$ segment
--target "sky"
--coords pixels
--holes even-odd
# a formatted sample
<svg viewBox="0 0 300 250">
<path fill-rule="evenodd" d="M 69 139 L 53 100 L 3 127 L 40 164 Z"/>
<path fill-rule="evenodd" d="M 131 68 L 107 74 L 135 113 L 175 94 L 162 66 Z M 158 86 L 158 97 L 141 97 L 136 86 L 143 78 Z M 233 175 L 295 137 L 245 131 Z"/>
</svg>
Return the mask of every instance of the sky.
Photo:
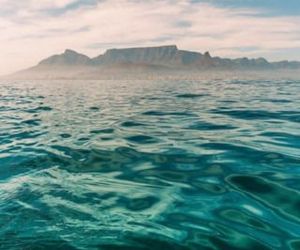
<svg viewBox="0 0 300 250">
<path fill-rule="evenodd" d="M 203 52 L 210 51 L 211 55 L 233 58 L 240 57 L 264 57 L 271 61 L 285 60 L 300 60 L 300 0 L 155 0 L 21 0 L 0 0 L 0 75 L 7 74 L 35 65 L 42 59 L 54 54 L 59 54 L 68 48 L 93 57 L 103 53 L 107 48 L 117 48 L 176 44 L 181 49 Z"/>
</svg>

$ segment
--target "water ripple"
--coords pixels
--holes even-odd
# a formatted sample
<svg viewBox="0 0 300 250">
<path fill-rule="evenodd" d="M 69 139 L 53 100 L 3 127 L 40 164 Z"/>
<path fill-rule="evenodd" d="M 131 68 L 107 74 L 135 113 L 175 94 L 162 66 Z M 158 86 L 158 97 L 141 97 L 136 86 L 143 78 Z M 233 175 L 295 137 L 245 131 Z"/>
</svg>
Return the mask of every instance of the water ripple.
<svg viewBox="0 0 300 250">
<path fill-rule="evenodd" d="M 273 81 L 233 79 L 223 80 L 197 81 L 53 81 L 0 83 L 0 249 L 88 249 L 207 249 L 284 249 L 297 250 L 300 245 L 300 168 L 300 112 L 299 81 L 277 80 Z"/>
</svg>

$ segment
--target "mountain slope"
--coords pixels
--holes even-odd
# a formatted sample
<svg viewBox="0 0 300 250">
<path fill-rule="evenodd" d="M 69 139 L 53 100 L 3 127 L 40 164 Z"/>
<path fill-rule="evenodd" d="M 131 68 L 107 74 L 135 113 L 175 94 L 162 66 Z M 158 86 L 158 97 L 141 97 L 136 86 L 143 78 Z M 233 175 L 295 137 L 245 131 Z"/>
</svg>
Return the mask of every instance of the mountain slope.
<svg viewBox="0 0 300 250">
<path fill-rule="evenodd" d="M 210 52 L 201 53 L 182 50 L 179 50 L 176 45 L 167 45 L 169 46 L 116 49 L 108 49 L 105 53 L 94 58 L 90 58 L 87 56 L 68 49 L 62 54 L 52 56 L 43 60 L 36 66 L 26 70 L 14 74 L 14 77 L 21 78 L 28 78 L 32 77 L 41 79 L 46 78 L 100 78 L 110 76 L 123 75 L 150 74 L 154 75 L 163 74 L 187 74 L 201 72 L 209 70 L 217 71 L 222 70 L 228 70 L 230 71 L 241 70 L 245 71 L 250 70 L 266 70 L 289 69 L 300 69 L 300 62 L 292 62 L 286 61 L 271 63 L 264 58 L 252 59 L 245 58 L 231 59 L 216 57 L 211 57 Z"/>
<path fill-rule="evenodd" d="M 64 53 L 59 55 L 54 55 L 48 58 L 41 61 L 38 65 L 88 65 L 91 61 L 91 60 L 88 56 L 81 54 L 77 53 L 77 52 L 72 50 L 66 49 Z"/>
</svg>

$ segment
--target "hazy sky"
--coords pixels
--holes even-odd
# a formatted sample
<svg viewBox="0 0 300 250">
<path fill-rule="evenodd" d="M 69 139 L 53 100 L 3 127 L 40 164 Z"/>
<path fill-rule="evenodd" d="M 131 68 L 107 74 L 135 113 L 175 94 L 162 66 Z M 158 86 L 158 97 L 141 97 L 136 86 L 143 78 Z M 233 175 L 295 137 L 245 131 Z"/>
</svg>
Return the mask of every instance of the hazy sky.
<svg viewBox="0 0 300 250">
<path fill-rule="evenodd" d="M 62 53 L 67 47 L 94 57 L 111 47 L 126 47 L 177 44 L 179 48 L 203 52 L 209 50 L 212 55 L 231 57 L 238 57 L 242 56 L 257 57 L 263 56 L 271 60 L 280 60 L 285 59 L 300 60 L 300 0 L 184 0 L 180 1 L 164 0 L 67 0 L 0 0 L 0 74 L 5 74 L 34 65 L 43 58 L 53 54 Z"/>
</svg>

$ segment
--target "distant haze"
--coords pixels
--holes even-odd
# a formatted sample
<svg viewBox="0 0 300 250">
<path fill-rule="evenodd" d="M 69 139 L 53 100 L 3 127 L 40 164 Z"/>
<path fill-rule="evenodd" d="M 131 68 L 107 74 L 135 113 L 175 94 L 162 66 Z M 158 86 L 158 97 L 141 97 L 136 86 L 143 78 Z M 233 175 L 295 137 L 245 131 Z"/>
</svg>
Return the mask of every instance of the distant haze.
<svg viewBox="0 0 300 250">
<path fill-rule="evenodd" d="M 189 50 L 201 52 L 210 51 L 211 54 L 229 58 L 245 57 L 256 58 L 263 57 L 271 61 L 278 61 L 286 59 L 300 61 L 300 1 L 296 0 L 186 0 L 177 1 L 165 0 L 160 1 L 104 0 L 25 0 L 21 1 L 13 0 L 0 0 L 1 7 L 0 12 L 0 75 L 11 73 L 37 64 L 40 60 L 54 54 L 59 54 L 68 47 L 81 52 L 90 57 L 94 57 L 104 52 L 108 48 L 113 48 L 157 46 L 163 44 L 176 44 L 181 48 L 188 48 Z"/>
<path fill-rule="evenodd" d="M 289 71 L 289 75 L 299 75 L 300 67 L 300 62 L 296 61 L 291 61 L 269 62 L 263 58 L 249 58 L 245 57 L 235 59 L 223 58 L 216 56 L 211 56 L 209 52 L 202 53 L 178 49 L 177 45 L 167 45 L 169 46 L 146 47 L 115 49 L 109 49 L 104 53 L 92 58 L 73 50 L 67 49 L 61 54 L 53 55 L 39 62 L 37 65 L 8 76 L 7 77 L 11 79 L 25 79 L 29 80 L 38 79 L 199 79 L 204 75 L 213 73 L 222 74 L 225 72 L 232 74 L 242 74 L 246 73 L 255 74 L 259 72 L 265 75 L 273 75 L 283 71 Z"/>
</svg>

